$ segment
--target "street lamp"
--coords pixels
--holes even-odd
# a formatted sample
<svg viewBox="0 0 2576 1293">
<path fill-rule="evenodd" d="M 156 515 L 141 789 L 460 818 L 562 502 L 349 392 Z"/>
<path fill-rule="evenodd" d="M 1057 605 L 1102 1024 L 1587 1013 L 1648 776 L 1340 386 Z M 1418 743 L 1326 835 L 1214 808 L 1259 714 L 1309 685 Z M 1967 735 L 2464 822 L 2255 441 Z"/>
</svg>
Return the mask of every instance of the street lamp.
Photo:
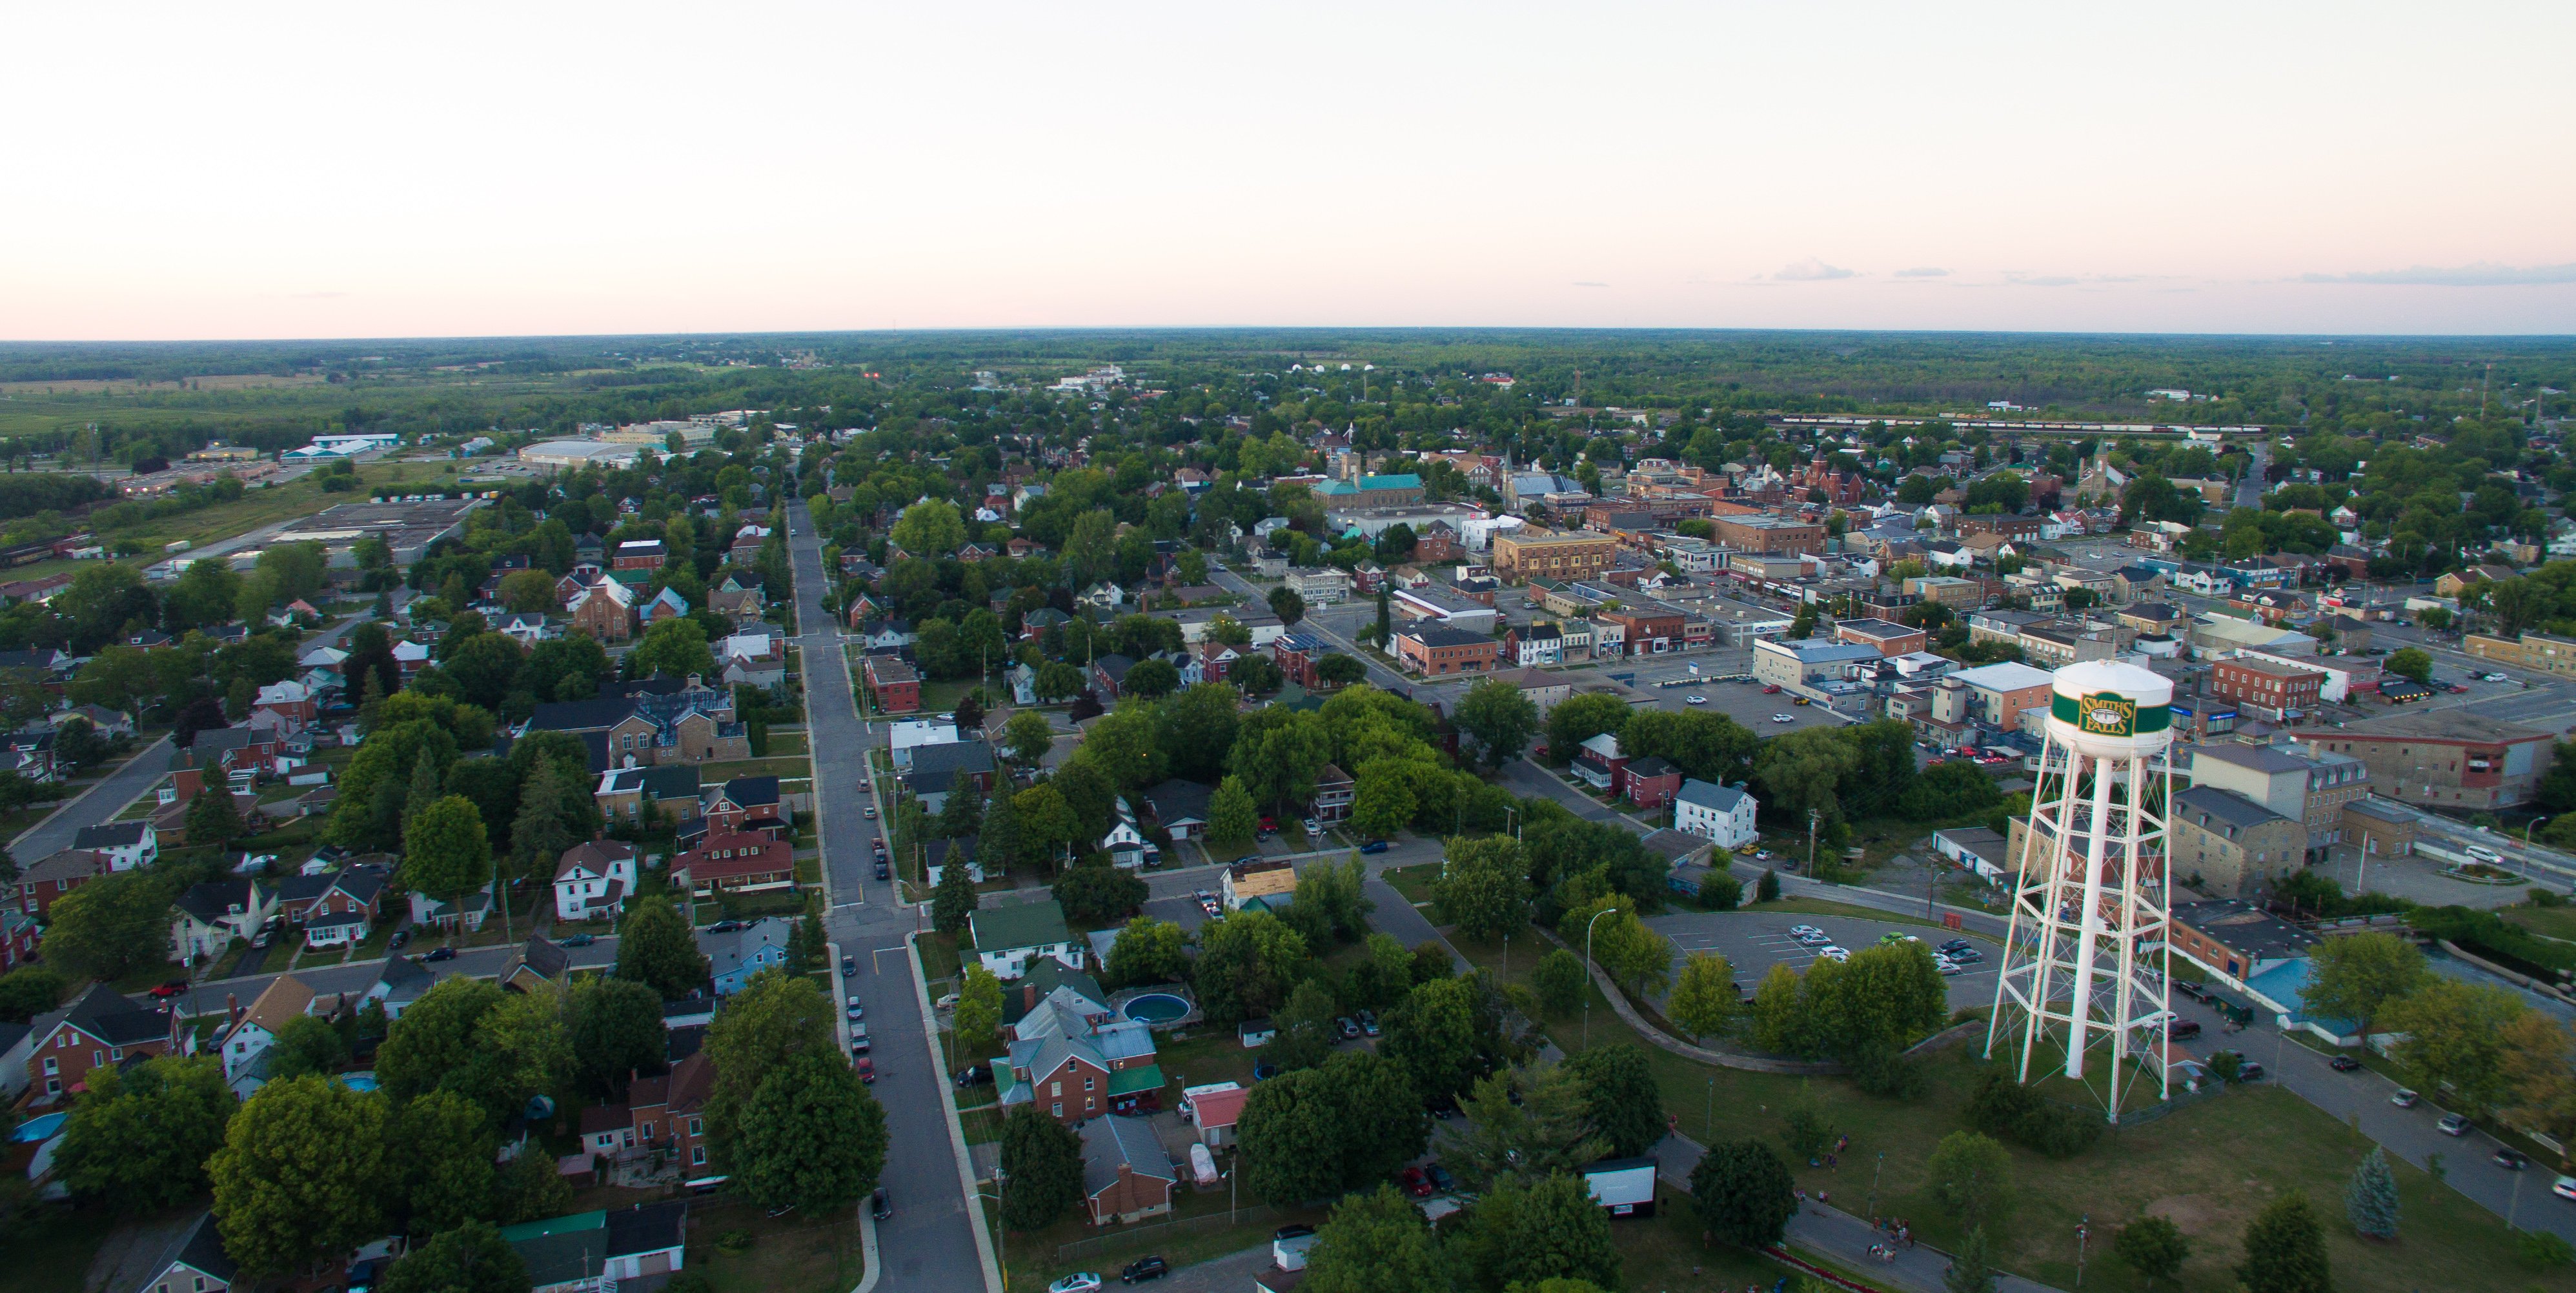
<svg viewBox="0 0 2576 1293">
<path fill-rule="evenodd" d="M 1594 926 L 1600 918 L 1619 910 L 1615 907 L 1608 907 L 1597 913 L 1587 921 L 1585 932 L 1585 966 L 1587 987 L 1589 987 L 1592 970 L 1592 943 Z M 1584 1008 L 1583 1035 L 1584 1048 L 1588 1050 L 1588 1035 L 1590 992 L 1586 992 Z"/>
<path fill-rule="evenodd" d="M 2547 816 L 2536 817 L 2526 824 L 2525 833 L 2525 842 L 2527 847 L 2531 846 L 2533 829 L 2543 821 L 2549 820 Z"/>
</svg>

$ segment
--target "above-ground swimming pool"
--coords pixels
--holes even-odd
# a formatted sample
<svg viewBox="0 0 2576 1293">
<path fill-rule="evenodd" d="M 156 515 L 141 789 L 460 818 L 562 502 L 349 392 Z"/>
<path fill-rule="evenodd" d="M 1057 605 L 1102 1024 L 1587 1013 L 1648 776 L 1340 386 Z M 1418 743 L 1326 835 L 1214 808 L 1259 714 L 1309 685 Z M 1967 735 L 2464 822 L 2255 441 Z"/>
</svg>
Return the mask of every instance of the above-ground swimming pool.
<svg viewBox="0 0 2576 1293">
<path fill-rule="evenodd" d="M 1121 1008 L 1128 1019 L 1150 1023 L 1166 1022 L 1183 1018 L 1191 1011 L 1190 1003 L 1181 997 L 1167 993 L 1148 993 L 1132 998 Z"/>
</svg>

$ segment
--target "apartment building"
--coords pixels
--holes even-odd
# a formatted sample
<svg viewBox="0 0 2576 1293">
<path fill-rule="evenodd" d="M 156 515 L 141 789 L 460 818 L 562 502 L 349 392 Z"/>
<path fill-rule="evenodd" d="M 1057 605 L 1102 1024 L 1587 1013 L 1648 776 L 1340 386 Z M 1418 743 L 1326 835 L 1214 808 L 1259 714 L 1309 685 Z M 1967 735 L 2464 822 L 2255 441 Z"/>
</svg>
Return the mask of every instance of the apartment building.
<svg viewBox="0 0 2576 1293">
<path fill-rule="evenodd" d="M 2238 657 L 2219 660 L 2213 665 L 2208 688 L 2213 696 L 2235 701 L 2271 720 L 2283 720 L 2293 712 L 2311 710 L 2320 703 L 2320 693 L 2327 679 L 2324 673 L 2273 661 Z"/>
<path fill-rule="evenodd" d="M 2370 795 L 2369 767 L 2359 759 L 2318 749 L 2312 745 L 2249 745 L 2223 742 L 2197 746 L 2189 752 L 2188 774 L 2193 786 L 2209 786 L 2237 793 L 2281 815 L 2300 821 L 2307 833 L 2305 860 L 2311 863 L 2323 860 L 2330 849 L 2344 840 L 2346 806 Z"/>
<path fill-rule="evenodd" d="M 2492 809 L 2522 805 L 2533 798 L 2553 759 L 2554 735 L 2459 709 L 2411 711 L 2325 733 L 2309 744 L 2326 752 L 2351 756 L 2366 764 L 2376 792 L 2407 803 L 2430 807 Z"/>
<path fill-rule="evenodd" d="M 1558 580 L 1589 578 L 1609 568 L 1619 548 L 1616 539 L 1601 533 L 1541 531 L 1533 528 L 1512 532 L 1497 532 L 1492 539 L 1494 573 L 1505 579 L 1526 580 L 1540 578 Z"/>
<path fill-rule="evenodd" d="M 1793 518 L 1766 515 L 1722 516 L 1710 518 L 1715 539 L 1721 545 L 1740 550 L 1768 554 L 1822 551 L 1827 532 L 1823 525 Z"/>
</svg>

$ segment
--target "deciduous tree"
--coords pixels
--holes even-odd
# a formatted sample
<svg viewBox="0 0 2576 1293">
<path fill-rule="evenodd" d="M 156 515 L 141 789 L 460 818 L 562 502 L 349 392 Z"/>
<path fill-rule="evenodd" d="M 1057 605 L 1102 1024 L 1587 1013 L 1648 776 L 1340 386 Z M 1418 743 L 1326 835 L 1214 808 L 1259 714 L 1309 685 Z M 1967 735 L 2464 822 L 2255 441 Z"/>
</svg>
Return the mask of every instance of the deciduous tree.
<svg viewBox="0 0 2576 1293">
<path fill-rule="evenodd" d="M 1458 702 L 1455 714 L 1456 725 L 1474 740 L 1487 766 L 1497 767 L 1519 757 L 1541 725 L 1538 707 L 1513 682 L 1491 677 L 1474 684 Z"/>
<path fill-rule="evenodd" d="M 170 890 L 162 874 L 140 869 L 94 877 L 57 899 L 49 910 L 49 920 L 41 946 L 47 964 L 68 973 L 106 981 L 121 979 L 162 959 L 168 951 Z"/>
<path fill-rule="evenodd" d="M 1453 1285 L 1437 1244 L 1419 1209 L 1390 1185 L 1382 1184 L 1372 1191 L 1345 1196 L 1318 1230 L 1315 1244 L 1309 1252 L 1305 1286 L 1317 1293 L 1447 1293 Z"/>
<path fill-rule="evenodd" d="M 1758 1250 L 1779 1243 L 1798 1207 L 1789 1166 L 1766 1142 L 1748 1138 L 1711 1146 L 1691 1173 L 1692 1202 L 1704 1226 L 1723 1242 Z"/>
<path fill-rule="evenodd" d="M 2008 1156 L 2001 1145 L 1980 1133 L 1962 1130 L 1949 1133 L 1937 1145 L 1927 1165 L 1933 1195 L 1961 1226 L 1973 1229 L 2000 1222 L 2009 1210 Z"/>
<path fill-rule="evenodd" d="M 2311 950 L 2309 979 L 2302 991 L 2302 1001 L 2310 1015 L 2355 1020 L 2364 1036 L 2374 1031 L 2373 1022 L 2389 1004 L 2425 985 L 2432 977 L 2421 953 L 2412 943 L 2385 932 L 2370 932 L 2322 941 Z"/>
<path fill-rule="evenodd" d="M 400 1111 L 389 1146 L 415 1233 L 431 1233 L 449 1229 L 471 1220 L 489 1220 L 493 1200 L 495 1140 L 487 1114 L 464 1094 L 440 1089 L 411 1102 Z"/>
<path fill-rule="evenodd" d="M 2292 1192 L 2279 1196 L 2247 1224 L 2243 1240 L 2244 1258 L 2234 1271 L 2248 1293 L 2330 1293 L 2332 1284 L 2322 1227 L 2304 1194 Z"/>
<path fill-rule="evenodd" d="M 603 1100 L 623 1098 L 630 1076 L 656 1074 L 663 1068 L 669 1045 L 660 994 L 643 983 L 611 977 L 591 976 L 578 979 L 569 992 L 568 1013 L 569 1036 L 579 1082 L 586 1093 Z"/>
<path fill-rule="evenodd" d="M 208 1159 L 218 1229 L 227 1255 L 249 1274 L 282 1275 L 322 1259 L 345 1254 L 385 1233 L 384 1203 L 395 1181 L 387 1152 L 388 1104 L 381 1092 L 359 1092 L 319 1075 L 272 1082 L 262 1087 L 228 1122 L 224 1146 Z"/>
<path fill-rule="evenodd" d="M 404 831 L 404 854 L 399 876 L 410 889 L 450 902 L 492 880 L 491 852 L 479 812 L 471 801 L 459 796 L 447 796 L 408 816 Z"/>
<path fill-rule="evenodd" d="M 834 1053 L 833 1036 L 834 1004 L 813 978 L 789 976 L 773 971 L 755 975 L 742 991 L 734 995 L 709 1029 L 704 1046 L 716 1072 L 708 1103 L 708 1125 L 721 1147 L 730 1148 L 741 1110 L 770 1074 L 798 1055 L 810 1052 Z"/>
<path fill-rule="evenodd" d="M 707 959 L 697 948 L 690 922 L 667 898 L 657 895 L 644 895 L 631 900 L 619 926 L 620 937 L 614 976 L 647 985 L 667 1000 L 683 998 L 704 988 L 710 975 Z"/>
<path fill-rule="evenodd" d="M 1001 1139 L 1002 1209 L 1005 1226 L 1022 1232 L 1045 1228 L 1082 1197 L 1083 1164 L 1081 1144 L 1074 1133 L 1031 1104 L 1014 1108 L 1004 1120 Z"/>
<path fill-rule="evenodd" d="M 386 1271 L 382 1287 L 385 1293 L 517 1293 L 530 1287 L 530 1276 L 517 1250 L 488 1222 L 470 1221 L 440 1233 L 406 1253 Z"/>
<path fill-rule="evenodd" d="M 1240 777 L 1228 776 L 1221 781 L 1211 802 L 1208 842 L 1223 853 L 1245 847 L 1253 842 L 1258 827 L 1258 812 Z"/>
<path fill-rule="evenodd" d="M 2113 1241 L 2114 1254 L 2151 1285 L 2177 1277 L 2189 1254 L 2189 1242 L 2172 1220 L 2159 1216 L 2143 1216 L 2119 1230 Z"/>
<path fill-rule="evenodd" d="M 1610 1043 L 1572 1054 L 1560 1067 L 1579 1085 L 1593 1130 L 1606 1142 L 1609 1157 L 1640 1156 L 1666 1136 L 1668 1129 L 1663 1100 L 1644 1049 L 1632 1043 Z"/>
<path fill-rule="evenodd" d="M 2385 1009 L 2386 1028 L 2407 1035 L 2393 1050 L 2393 1057 L 2429 1089 L 2447 1089 L 2473 1110 L 2483 1113 L 2509 1101 L 2513 1093 L 2505 1068 L 2509 1029 L 2527 1010 L 2519 998 L 2503 988 L 2437 976 Z"/>
<path fill-rule="evenodd" d="M 773 1209 L 792 1206 L 812 1216 L 849 1205 L 875 1188 L 887 1146 L 884 1112 L 851 1067 L 829 1051 L 808 1050 L 772 1068 L 742 1110 L 727 1159 L 752 1201 Z"/>
<path fill-rule="evenodd" d="M 127 1070 L 105 1065 L 91 1070 L 87 1089 L 73 1105 L 54 1164 L 62 1182 L 79 1198 L 122 1212 L 141 1213 L 178 1205 L 206 1189 L 206 1160 L 225 1143 L 225 1129 L 236 1103 L 214 1058 L 159 1057 Z"/>
<path fill-rule="evenodd" d="M 1524 928 L 1529 922 L 1528 863 L 1519 844 L 1506 835 L 1479 839 L 1453 838 L 1445 848 L 1447 867 L 1434 889 L 1445 916 L 1467 937 L 1481 941 L 1494 941 Z"/>
<path fill-rule="evenodd" d="M 1698 1039 L 1721 1031 L 1734 1019 L 1741 1007 L 1730 961 L 1719 953 L 1695 952 L 1688 954 L 1664 1012 L 1668 1018 Z"/>
<path fill-rule="evenodd" d="M 1562 1016 L 1570 1014 L 1581 1006 L 1585 984 L 1581 958 L 1560 946 L 1548 952 L 1534 968 L 1531 981 L 1542 1008 L 1551 1015 Z"/>
</svg>

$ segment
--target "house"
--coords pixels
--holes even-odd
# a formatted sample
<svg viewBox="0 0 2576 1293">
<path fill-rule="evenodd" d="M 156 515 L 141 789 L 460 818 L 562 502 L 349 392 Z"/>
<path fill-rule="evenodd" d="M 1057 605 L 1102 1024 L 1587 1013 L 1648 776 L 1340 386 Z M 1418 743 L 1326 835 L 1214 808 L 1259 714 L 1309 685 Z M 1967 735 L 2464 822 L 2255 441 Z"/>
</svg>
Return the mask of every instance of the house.
<svg viewBox="0 0 2576 1293">
<path fill-rule="evenodd" d="M 554 878 L 556 917 L 560 922 L 613 918 L 636 885 L 636 849 L 632 844 L 596 839 L 575 846 L 561 855 Z"/>
<path fill-rule="evenodd" d="M 116 821 L 82 828 L 75 835 L 73 848 L 98 853 L 106 859 L 111 870 L 122 871 L 150 865 L 157 859 L 159 843 L 157 833 L 151 824 L 145 821 Z"/>
<path fill-rule="evenodd" d="M 1673 803 L 1684 779 L 1679 768 L 1659 756 L 1650 756 L 1633 761 L 1627 768 L 1625 796 L 1631 805 L 1643 809 L 1656 810 Z"/>
<path fill-rule="evenodd" d="M 700 928 L 696 935 L 697 948 L 708 959 L 715 992 L 720 999 L 740 991 L 752 977 L 763 970 L 784 965 L 795 922 L 787 918 L 774 916 L 746 922 L 740 929 L 720 932 Z"/>
<path fill-rule="evenodd" d="M 409 896 L 412 920 L 415 925 L 432 927 L 442 931 L 477 932 L 495 908 L 494 887 L 489 883 L 451 899 L 437 898 L 415 890 Z"/>
<path fill-rule="evenodd" d="M 670 620 L 687 618 L 691 610 L 684 596 L 674 589 L 666 586 L 643 604 L 639 611 L 640 621 L 646 628 Z"/>
<path fill-rule="evenodd" d="M 258 880 L 241 877 L 195 884 L 173 900 L 170 943 L 173 960 L 185 963 L 222 953 L 235 938 L 249 940 L 276 914 L 276 895 Z"/>
<path fill-rule="evenodd" d="M 512 953 L 500 970 L 498 981 L 503 988 L 524 993 L 569 987 L 572 968 L 569 950 L 540 934 L 532 932 L 524 945 Z"/>
<path fill-rule="evenodd" d="M 1599 791 L 1617 795 L 1624 790 L 1624 775 L 1630 759 L 1622 752 L 1616 735 L 1604 732 L 1596 735 L 1581 743 L 1574 756 L 1572 770 L 1576 776 Z"/>
<path fill-rule="evenodd" d="M 404 956 L 392 956 L 385 961 L 379 977 L 362 996 L 361 1004 L 372 1002 L 382 1009 L 389 1020 L 396 1019 L 435 983 L 437 977 L 421 963 Z"/>
<path fill-rule="evenodd" d="M 1488 672 L 1500 666 L 1502 659 L 1500 643 L 1487 636 L 1426 621 L 1398 630 L 1392 639 L 1397 657 L 1407 668 L 1429 677 Z"/>
<path fill-rule="evenodd" d="M 1116 584 L 1103 581 L 1089 586 L 1075 597 L 1076 603 L 1085 608 L 1103 611 L 1115 611 L 1126 602 L 1126 592 Z"/>
<path fill-rule="evenodd" d="M 586 1213 L 501 1228 L 500 1235 L 518 1255 L 531 1281 L 531 1293 L 599 1293 L 619 1287 L 658 1287 L 661 1281 L 643 1282 L 647 1276 L 662 1276 L 685 1268 L 686 1199 L 636 1205 L 619 1211 Z"/>
<path fill-rule="evenodd" d="M 1149 1024 L 1119 1016 L 1100 1000 L 1099 988 L 1087 976 L 1048 968 L 1054 963 L 1041 959 L 1021 988 L 1021 1008 L 1010 1022 L 1008 1054 L 993 1063 L 1003 1108 L 1031 1104 L 1066 1126 L 1107 1115 L 1155 1111 L 1164 1082 Z M 1055 985 L 1036 997 L 1040 978 L 1054 978 Z"/>
<path fill-rule="evenodd" d="M 903 777 L 906 788 L 923 803 L 924 810 L 935 814 L 943 810 L 950 792 L 964 786 L 980 791 L 990 791 L 996 771 L 990 744 L 980 739 L 919 746 L 912 751 L 911 769 Z"/>
<path fill-rule="evenodd" d="M 789 822 L 782 814 L 778 777 L 772 776 L 734 777 L 704 794 L 701 810 L 710 830 L 766 833 L 776 836 L 787 832 Z"/>
<path fill-rule="evenodd" d="M 1695 779 L 1685 779 L 1671 799 L 1675 810 L 1674 829 L 1712 841 L 1716 845 L 1731 851 L 1743 848 L 1755 841 L 1758 801 L 1743 789 Z"/>
<path fill-rule="evenodd" d="M 534 730 L 560 731 L 587 738 L 596 733 L 603 760 L 595 770 L 633 765 L 656 766 L 676 763 L 741 760 L 750 757 L 747 728 L 737 718 L 730 690 L 706 685 L 697 674 L 681 679 L 661 676 L 620 685 L 617 694 L 590 700 L 537 703 L 530 718 L 513 730 L 518 736 Z"/>
<path fill-rule="evenodd" d="M 1104 704 L 1119 697 L 1124 678 L 1137 662 L 1132 658 L 1120 653 L 1112 653 L 1095 659 L 1091 669 L 1090 684 L 1098 693 Z"/>
<path fill-rule="evenodd" d="M 1203 837 L 1208 828 L 1212 793 L 1210 787 L 1194 782 L 1174 779 L 1161 782 L 1145 792 L 1145 798 L 1161 828 L 1176 842 Z"/>
<path fill-rule="evenodd" d="M 574 628 L 603 643 L 624 643 L 634 636 L 638 619 L 637 595 L 634 590 L 616 579 L 602 576 L 575 594 L 566 605 Z"/>
<path fill-rule="evenodd" d="M 112 869 L 107 856 L 95 850 L 73 848 L 60 850 L 24 867 L 13 896 L 13 908 L 40 921 L 47 919 L 52 903 L 87 880 L 109 873 Z"/>
<path fill-rule="evenodd" d="M 920 678 L 911 665 L 892 655 L 869 654 L 863 671 L 869 696 L 877 712 L 891 714 L 914 713 L 920 710 Z"/>
<path fill-rule="evenodd" d="M 1177 1174 L 1148 1123 L 1136 1119 L 1109 1117 L 1090 1120 L 1080 1130 L 1083 1151 L 1085 1204 L 1092 1226 L 1131 1222 L 1169 1213 Z"/>
<path fill-rule="evenodd" d="M 362 943 L 380 914 L 393 869 L 388 863 L 354 862 L 338 870 L 288 876 L 278 883 L 278 912 L 294 927 L 302 929 L 307 947 L 317 949 Z"/>
<path fill-rule="evenodd" d="M 36 1017 L 31 1024 L 27 1074 L 40 1102 L 49 1103 L 85 1090 L 85 1078 L 93 1067 L 122 1063 L 131 1056 L 170 1054 L 181 1024 L 169 1013 L 139 1009 L 108 984 L 95 984 L 72 1004 Z"/>
<path fill-rule="evenodd" d="M 773 625 L 761 624 L 754 628 L 728 636 L 719 643 L 717 654 L 722 680 L 729 686 L 781 687 L 785 682 L 787 666 L 787 640 Z"/>
<path fill-rule="evenodd" d="M 1100 840 L 1098 848 L 1108 854 L 1113 866 L 1132 869 L 1148 865 L 1159 859 L 1159 850 L 1141 830 L 1137 816 L 1127 797 L 1122 795 L 1116 801 L 1116 820 L 1107 834 Z"/>
<path fill-rule="evenodd" d="M 291 973 L 275 977 L 246 1010 L 235 999 L 228 999 L 227 1016 L 214 1038 L 226 1081 L 238 1096 L 245 1099 L 267 1080 L 265 1065 L 257 1063 L 292 1019 L 316 1014 L 317 993 Z"/>
<path fill-rule="evenodd" d="M 1083 944 L 1069 932 L 1060 904 L 1052 900 L 978 909 L 969 919 L 976 954 L 986 970 L 1002 980 L 1015 980 L 1027 973 L 1032 958 L 1048 957 L 1075 971 L 1084 968 Z"/>
<path fill-rule="evenodd" d="M 603 771 L 593 797 L 606 824 L 633 824 L 641 820 L 647 808 L 659 809 L 666 820 L 685 823 L 697 818 L 701 808 L 700 771 L 694 765 L 679 764 L 664 766 L 622 767 Z"/>
<path fill-rule="evenodd" d="M 946 867 L 952 863 L 966 866 L 970 882 L 982 884 L 987 876 L 975 859 L 977 835 L 929 839 L 922 846 L 926 883 L 935 888 L 944 877 Z"/>
<path fill-rule="evenodd" d="M 179 1231 L 161 1253 L 144 1266 L 142 1278 L 128 1287 L 134 1293 L 227 1293 L 238 1281 L 238 1266 L 227 1256 L 212 1212 L 204 1212 Z"/>
<path fill-rule="evenodd" d="M 1235 1129 L 1249 1092 L 1238 1083 L 1228 1081 L 1183 1088 L 1179 1109 L 1182 1119 L 1193 1126 L 1201 1143 L 1213 1148 L 1235 1143 Z"/>
<path fill-rule="evenodd" d="M 1272 910 L 1285 905 L 1293 896 L 1298 880 L 1292 863 L 1285 861 L 1251 861 L 1227 866 L 1220 878 L 1220 894 L 1224 909 L 1229 912 L 1239 911 L 1257 902 L 1260 910 Z"/>
<path fill-rule="evenodd" d="M 671 864 L 671 883 L 701 898 L 720 892 L 749 892 L 794 887 L 793 845 L 773 835 L 756 832 L 712 829 L 693 847 L 679 855 Z"/>
<path fill-rule="evenodd" d="M 1320 824 L 1330 825 L 1349 819 L 1355 799 L 1355 780 L 1335 764 L 1327 763 L 1317 774 L 1315 796 L 1309 812 Z"/>
<path fill-rule="evenodd" d="M 670 1155 L 693 1176 L 710 1161 L 704 1109 L 714 1084 L 713 1064 L 703 1051 L 694 1052 L 675 1062 L 667 1074 L 633 1077 L 624 1104 L 594 1106 L 583 1111 L 581 1134 L 584 1147 L 595 1159 L 623 1162 L 658 1153 Z"/>
</svg>

